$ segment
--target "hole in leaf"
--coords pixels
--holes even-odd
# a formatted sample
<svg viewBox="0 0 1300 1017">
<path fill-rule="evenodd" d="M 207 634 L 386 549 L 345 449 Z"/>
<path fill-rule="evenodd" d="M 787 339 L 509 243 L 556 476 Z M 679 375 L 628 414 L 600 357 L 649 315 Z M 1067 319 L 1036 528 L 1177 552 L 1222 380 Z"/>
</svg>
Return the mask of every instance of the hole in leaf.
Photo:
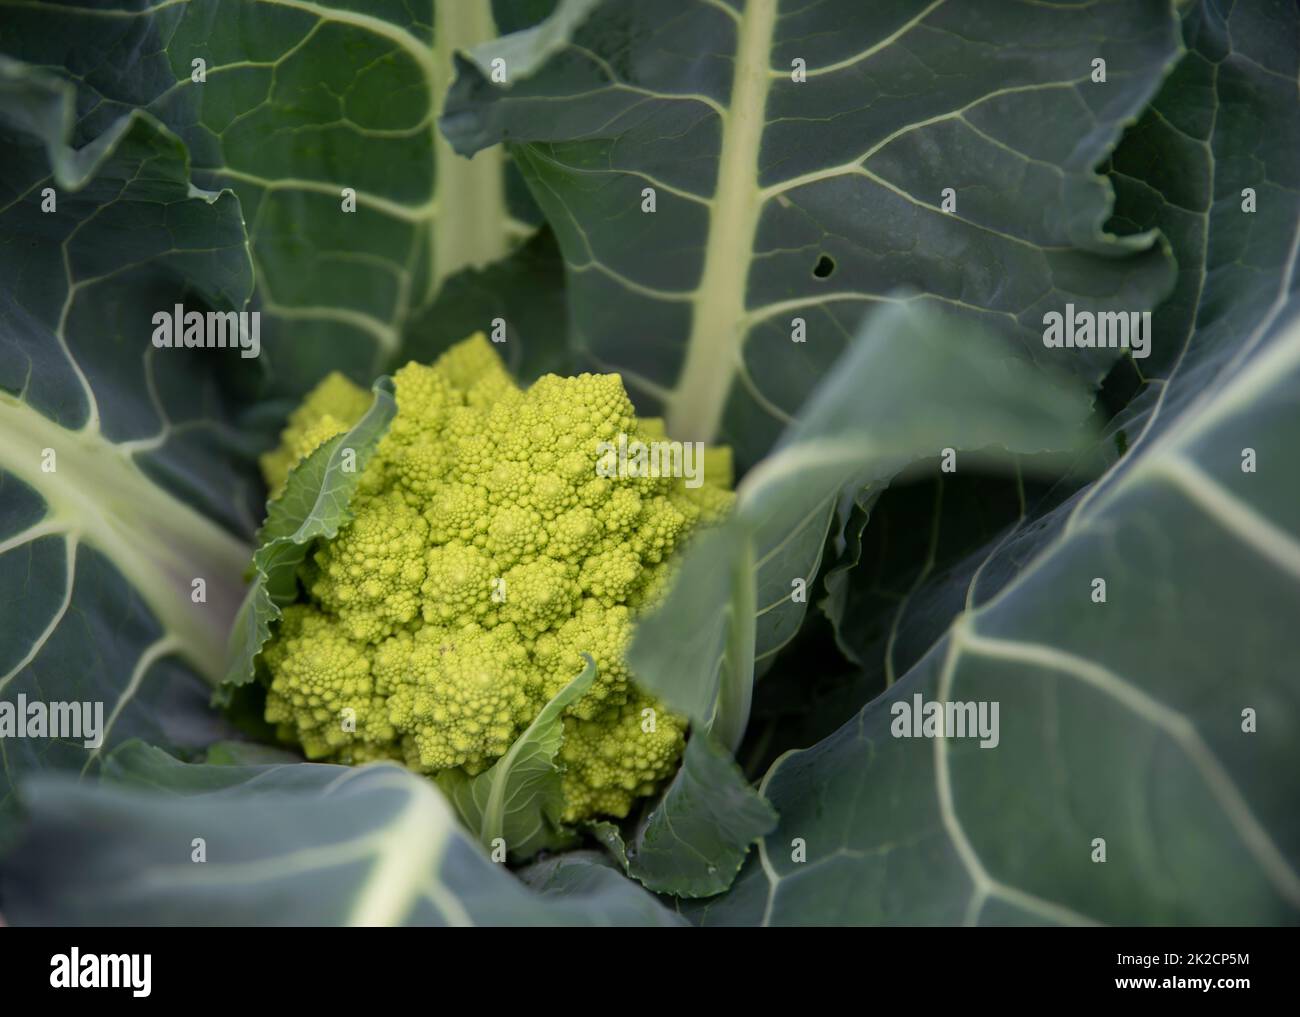
<svg viewBox="0 0 1300 1017">
<path fill-rule="evenodd" d="M 825 279 L 832 275 L 836 267 L 835 261 L 827 255 L 823 254 L 818 259 L 813 270 L 813 274 L 816 278 Z"/>
</svg>

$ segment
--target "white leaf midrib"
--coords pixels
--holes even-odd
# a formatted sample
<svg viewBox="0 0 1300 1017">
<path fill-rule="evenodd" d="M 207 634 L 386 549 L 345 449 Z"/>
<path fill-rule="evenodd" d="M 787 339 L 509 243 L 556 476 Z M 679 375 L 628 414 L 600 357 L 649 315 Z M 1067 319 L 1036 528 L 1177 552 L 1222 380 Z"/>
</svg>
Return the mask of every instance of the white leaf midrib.
<svg viewBox="0 0 1300 1017">
<path fill-rule="evenodd" d="M 128 453 L 92 428 L 73 432 L 57 424 L 26 403 L 0 393 L 0 431 L 6 438 L 0 449 L 0 466 L 40 494 L 49 505 L 48 525 L 76 532 L 79 540 L 105 554 L 167 630 L 175 635 L 182 654 L 199 672 L 215 682 L 220 677 L 225 655 L 225 637 L 242 593 L 241 572 L 251 553 L 244 543 L 151 480 Z M 196 577 L 206 579 L 209 602 L 197 605 L 191 601 L 191 583 Z M 55 450 L 54 473 L 42 472 L 43 449 Z"/>
<path fill-rule="evenodd" d="M 508 253 L 513 226 L 505 202 L 505 155 L 503 145 L 494 145 L 475 154 L 471 160 L 456 154 L 436 123 L 449 90 L 454 67 L 453 54 L 495 39 L 497 34 L 489 0 L 435 0 L 434 57 L 430 72 L 430 129 L 433 141 L 438 215 L 430 220 L 430 281 L 425 303 L 431 302 L 444 280 L 465 267 L 482 268 L 503 258 Z"/>
<path fill-rule="evenodd" d="M 700 284 L 693 299 L 692 326 L 681 374 L 682 384 L 670 397 L 666 415 L 668 433 L 681 440 L 712 440 L 719 426 L 735 372 L 734 366 L 742 336 L 748 274 L 762 206 L 758 161 L 764 132 L 766 107 L 771 80 L 768 63 L 777 25 L 778 0 L 748 0 L 738 24 L 734 74 L 728 113 L 722 124 L 722 140 L 704 264 Z"/>
</svg>

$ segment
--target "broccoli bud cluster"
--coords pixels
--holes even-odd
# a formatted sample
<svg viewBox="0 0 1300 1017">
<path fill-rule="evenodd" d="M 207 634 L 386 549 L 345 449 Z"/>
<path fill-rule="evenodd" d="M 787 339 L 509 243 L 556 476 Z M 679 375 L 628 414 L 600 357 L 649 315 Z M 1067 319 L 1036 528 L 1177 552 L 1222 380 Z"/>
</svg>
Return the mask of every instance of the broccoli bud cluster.
<svg viewBox="0 0 1300 1017">
<path fill-rule="evenodd" d="M 621 441 L 664 441 L 661 422 L 638 419 L 618 375 L 545 376 L 525 390 L 515 384 L 482 333 L 452 347 L 432 366 L 410 363 L 395 373 L 397 414 L 359 480 L 350 523 L 312 552 L 301 571 L 302 602 L 289 606 L 261 657 L 270 676 L 265 718 L 312 759 L 353 763 L 392 758 L 428 775 L 455 768 L 477 775 L 502 756 L 547 702 L 583 669 L 583 653 L 595 659 L 598 678 L 584 696 L 566 709 L 562 765 L 566 823 L 604 815 L 621 817 L 676 769 L 687 723 L 637 688 L 623 661 L 635 617 L 663 596 L 673 553 L 694 529 L 720 519 L 730 506 L 731 463 L 726 448 L 705 452 L 702 484 L 688 486 L 679 476 L 603 475 L 600 449 Z M 337 373 L 324 380 L 291 417 L 279 448 L 262 457 L 263 472 L 273 492 L 281 491 L 293 466 L 320 444 L 351 427 L 368 408 L 368 394 Z"/>
</svg>

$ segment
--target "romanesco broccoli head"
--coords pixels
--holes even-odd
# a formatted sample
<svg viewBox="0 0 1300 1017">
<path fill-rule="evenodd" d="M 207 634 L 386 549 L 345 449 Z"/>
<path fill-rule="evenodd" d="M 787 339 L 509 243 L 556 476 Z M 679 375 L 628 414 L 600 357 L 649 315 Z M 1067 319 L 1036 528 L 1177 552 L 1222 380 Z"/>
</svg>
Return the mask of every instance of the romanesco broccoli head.
<svg viewBox="0 0 1300 1017">
<path fill-rule="evenodd" d="M 485 336 L 478 334 L 448 350 L 433 366 L 410 363 L 395 373 L 397 414 L 361 475 L 350 521 L 333 540 L 319 544 L 300 570 L 302 602 L 289 607 L 262 656 L 270 679 L 265 717 L 312 759 L 354 763 L 390 757 L 428 775 L 456 768 L 474 776 L 502 756 L 548 701 L 583 669 L 585 653 L 597 663 L 597 680 L 565 713 L 561 766 L 567 823 L 602 815 L 622 817 L 675 770 L 684 745 L 686 722 L 637 688 L 623 661 L 635 617 L 663 595 L 672 555 L 696 528 L 719 520 L 731 507 L 731 461 L 725 448 L 706 451 L 696 485 L 647 467 L 635 451 L 666 440 L 660 420 L 638 420 L 618 375 L 545 376 L 525 390 L 515 384 Z M 336 373 L 323 381 L 291 417 L 280 447 L 262 458 L 263 472 L 273 492 L 282 490 L 290 469 L 313 449 L 356 423 L 369 407 L 369 394 Z"/>
</svg>

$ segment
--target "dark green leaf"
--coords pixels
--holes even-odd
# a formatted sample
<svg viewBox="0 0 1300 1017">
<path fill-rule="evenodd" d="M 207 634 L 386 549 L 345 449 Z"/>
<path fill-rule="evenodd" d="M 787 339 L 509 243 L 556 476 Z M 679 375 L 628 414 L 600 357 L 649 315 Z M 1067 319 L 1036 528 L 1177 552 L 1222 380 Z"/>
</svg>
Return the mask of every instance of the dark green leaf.
<svg viewBox="0 0 1300 1017">
<path fill-rule="evenodd" d="M 778 819 L 773 809 L 746 781 L 728 752 L 704 731 L 693 733 L 685 751 L 682 767 L 661 798 L 637 826 L 626 845 L 609 823 L 594 831 L 631 874 L 652 891 L 681 897 L 704 897 L 724 892 L 731 885 L 752 843 L 774 828 Z"/>
<path fill-rule="evenodd" d="M 519 873 L 521 879 L 536 891 L 549 897 L 572 900 L 578 906 L 587 905 L 592 924 L 629 925 L 683 925 L 687 923 L 673 912 L 667 910 L 647 893 L 639 896 L 629 890 L 627 880 L 616 871 L 607 859 L 595 852 L 570 851 L 535 863 Z"/>
<path fill-rule="evenodd" d="M 709 725 L 733 751 L 745 729 L 755 664 L 769 660 L 798 630 L 840 491 L 883 485 L 912 461 L 948 450 L 996 447 L 1019 453 L 1069 448 L 1085 437 L 1081 426 L 1088 404 L 1077 391 L 1053 381 L 1009 353 L 1004 345 L 967 327 L 957 331 L 954 318 L 904 306 L 876 316 L 770 457 L 744 478 L 732 518 L 689 548 L 666 602 L 639 624 L 628 659 L 642 684 L 700 725 Z"/>
<path fill-rule="evenodd" d="M 302 763 L 276 766 L 186 765 L 137 742 L 119 749 L 107 770 L 115 786 L 99 787 L 51 777 L 39 778 L 23 788 L 31 823 L 20 845 L 0 863 L 0 892 L 10 924 L 109 925 L 434 925 L 513 924 L 517 925 L 678 924 L 678 919 L 634 883 L 609 868 L 575 859 L 538 881 L 540 892 L 531 891 L 487 857 L 461 830 L 449 805 L 429 781 L 387 763 L 357 768 Z"/>
<path fill-rule="evenodd" d="M 1075 351 L 1064 359 L 1042 345 L 1042 315 L 1050 309 L 1137 310 L 1154 305 L 1173 281 L 1170 258 L 1151 236 L 1117 237 L 1103 232 L 1113 195 L 1095 167 L 1154 93 L 1178 51 L 1177 21 L 1163 0 L 1071 4 L 899 2 L 865 4 L 855 0 L 799 5 L 753 0 L 743 5 L 672 0 L 651 4 L 568 0 L 541 26 L 479 46 L 459 63 L 441 126 L 457 150 L 469 154 L 506 140 L 553 227 L 568 265 L 572 325 L 579 350 L 597 367 L 619 370 L 649 408 L 663 411 L 674 438 L 728 441 L 746 466 L 760 458 L 854 336 L 864 310 L 894 301 L 902 284 L 919 290 L 913 301 L 950 310 L 972 324 L 1003 328 L 1031 356 L 1096 382 L 1116 355 L 1112 350 Z M 1090 80 L 1098 56 L 1107 62 L 1106 82 Z M 493 61 L 505 61 L 506 82 L 493 79 Z M 946 187 L 956 195 L 956 210 L 942 208 Z M 646 187 L 654 190 L 654 212 L 643 211 Z M 806 63 L 806 80 L 795 80 L 796 60 Z M 806 341 L 790 341 L 802 321 Z"/>
<path fill-rule="evenodd" d="M 58 70 L 76 90 L 79 102 L 78 134 L 93 136 L 132 110 L 145 110 L 175 130 L 190 151 L 198 181 L 210 187 L 232 187 L 242 202 L 256 270 L 270 384 L 278 392 L 300 393 L 330 370 L 339 369 L 365 385 L 393 364 L 408 326 L 429 310 L 445 282 L 466 268 L 482 269 L 509 254 L 535 228 L 537 212 L 524 192 L 508 188 L 509 161 L 502 148 L 481 153 L 471 161 L 454 154 L 435 126 L 453 71 L 452 52 L 497 36 L 490 0 L 324 4 L 269 0 L 203 0 L 145 5 L 129 0 L 109 0 L 93 4 L 1 3 L 0 52 Z M 512 29 L 546 10 L 544 4 L 498 3 Z M 204 80 L 196 81 L 196 61 L 201 61 Z"/>
<path fill-rule="evenodd" d="M 1051 500 L 969 558 L 954 577 L 936 577 L 925 597 L 945 635 L 883 696 L 819 745 L 776 762 L 762 785 L 782 820 L 727 897 L 704 904 L 695 916 L 705 922 L 795 924 L 839 922 L 1008 923 L 1294 924 L 1300 921 L 1300 820 L 1293 805 L 1300 712 L 1292 620 L 1300 609 L 1300 480 L 1291 465 L 1300 433 L 1299 197 L 1294 189 L 1300 145 L 1300 105 L 1296 100 L 1300 15 L 1291 3 L 1225 5 L 1207 0 L 1187 5 L 1184 24 L 1189 53 L 1115 155 L 1118 210 L 1128 225 L 1166 229 L 1179 256 L 1180 280 L 1171 303 L 1157 312 L 1153 383 L 1112 423 L 1104 442 L 1114 463 L 1103 477 L 1060 505 Z M 926 700 L 1000 703 L 1000 744 L 985 750 L 969 739 L 892 737 L 893 709 L 918 694 Z M 943 589 L 954 580 L 960 592 L 955 616 Z M 1098 577 L 1107 582 L 1105 603 L 1091 597 Z M 1258 211 L 1244 209 L 1247 187 L 1256 189 Z M 805 861 L 795 860 L 794 838 L 804 841 Z"/>
<path fill-rule="evenodd" d="M 563 266 L 550 229 L 543 229 L 504 259 L 483 269 L 467 268 L 445 281 L 434 304 L 407 323 L 398 361 L 410 359 L 429 364 L 448 348 L 476 331 L 493 332 L 496 318 L 502 321 L 505 341 L 495 346 L 513 377 L 524 385 L 547 373 L 569 375 L 571 358 L 567 343 L 567 318 Z"/>
<path fill-rule="evenodd" d="M 220 678 L 224 641 L 241 596 L 252 487 L 248 448 L 235 433 L 225 383 L 257 368 L 236 349 L 156 349 L 152 316 L 183 301 L 193 308 L 239 311 L 251 292 L 252 275 L 237 198 L 229 192 L 209 193 L 192 187 L 185 147 L 152 117 L 138 112 L 113 120 L 80 148 L 70 147 L 75 100 L 71 87 L 43 72 L 0 58 L 0 332 L 0 706 L 17 713 L 33 703 L 92 704 L 101 709 L 100 746 L 85 744 L 91 737 L 0 737 L 0 817 L 9 820 L 15 780 L 39 768 L 93 770 L 103 750 L 126 737 L 141 736 L 171 746 L 198 746 L 228 733 L 206 708 L 207 684 Z"/>
</svg>

